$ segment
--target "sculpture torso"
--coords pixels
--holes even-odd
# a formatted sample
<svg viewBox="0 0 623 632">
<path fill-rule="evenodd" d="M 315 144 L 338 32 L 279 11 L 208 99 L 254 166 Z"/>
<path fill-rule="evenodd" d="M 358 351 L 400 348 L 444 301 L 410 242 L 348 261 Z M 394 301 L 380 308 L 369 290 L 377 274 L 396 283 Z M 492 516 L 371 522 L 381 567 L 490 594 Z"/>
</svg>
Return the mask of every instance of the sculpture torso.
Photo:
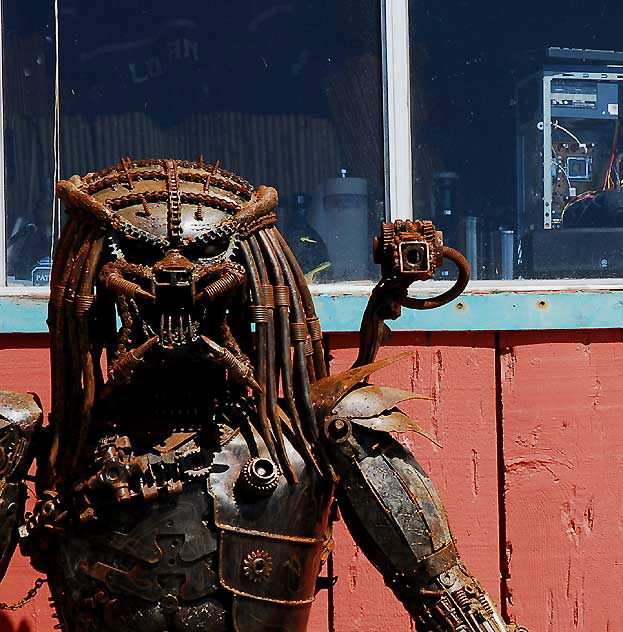
<svg viewBox="0 0 623 632">
<path fill-rule="evenodd" d="M 52 586 L 54 594 L 66 593 L 72 606 L 63 615 L 90 632 L 164 632 L 170 630 L 206 632 L 266 630 L 304 631 L 323 553 L 329 543 L 328 520 L 333 489 L 307 465 L 288 442 L 288 454 L 300 482 L 290 486 L 270 457 L 260 436 L 239 428 L 233 410 L 253 415 L 252 406 L 233 407 L 198 432 L 176 431 L 146 454 L 132 448 L 131 433 L 111 435 L 97 453 L 115 457 L 106 461 L 96 457 L 94 475 L 75 497 L 76 511 L 84 517 L 65 530 L 61 538 L 49 540 L 55 555 L 53 566 L 64 570 L 60 585 Z M 141 484 L 138 479 L 154 481 L 150 490 Z"/>
</svg>

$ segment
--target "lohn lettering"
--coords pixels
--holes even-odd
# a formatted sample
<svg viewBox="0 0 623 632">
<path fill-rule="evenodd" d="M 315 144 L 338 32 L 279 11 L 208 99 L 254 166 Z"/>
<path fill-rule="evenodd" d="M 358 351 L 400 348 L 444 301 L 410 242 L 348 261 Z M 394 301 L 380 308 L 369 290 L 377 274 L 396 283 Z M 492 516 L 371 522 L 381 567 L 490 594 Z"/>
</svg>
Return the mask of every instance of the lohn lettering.
<svg viewBox="0 0 623 632">
<path fill-rule="evenodd" d="M 127 65 L 132 83 L 137 84 L 160 77 L 165 74 L 166 70 L 176 62 L 181 62 L 189 60 L 195 62 L 200 60 L 198 41 L 185 38 L 175 38 L 166 42 L 163 51 L 163 55 L 153 55 L 144 59 L 132 61 Z"/>
</svg>

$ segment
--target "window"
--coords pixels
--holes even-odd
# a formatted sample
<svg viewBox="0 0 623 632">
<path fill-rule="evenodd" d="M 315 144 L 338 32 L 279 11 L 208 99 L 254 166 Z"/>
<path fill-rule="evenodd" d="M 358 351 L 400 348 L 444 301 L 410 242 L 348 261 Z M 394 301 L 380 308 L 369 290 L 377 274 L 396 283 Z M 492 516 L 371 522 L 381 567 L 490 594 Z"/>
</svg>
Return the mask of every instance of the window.
<svg viewBox="0 0 623 632">
<path fill-rule="evenodd" d="M 58 1 L 59 132 L 60 177 L 82 174 L 118 163 L 122 157 L 142 158 L 161 157 L 217 162 L 255 184 L 275 185 L 280 194 L 280 226 L 295 250 L 309 279 L 317 282 L 372 278 L 370 238 L 385 215 L 384 151 L 380 2 L 372 0 L 315 0 L 292 2 L 233 0 L 229 3 L 116 0 L 88 4 L 80 0 Z M 4 3 L 4 71 L 7 270 L 9 284 L 46 283 L 51 247 L 59 232 L 60 211 L 53 215 L 55 30 L 53 1 L 34 0 L 29 3 Z"/>
<path fill-rule="evenodd" d="M 177 3 L 126 1 L 87 4 L 74 0 L 35 0 L 22 4 L 4 1 L 3 6 L 4 233 L 0 254 L 9 285 L 47 284 L 52 249 L 63 219 L 51 193 L 54 180 L 116 164 L 123 157 L 167 156 L 218 161 L 256 184 L 268 183 L 280 190 L 280 227 L 293 245 L 310 279 L 316 282 L 374 279 L 377 272 L 371 261 L 370 240 L 384 217 L 433 217 L 448 243 L 467 253 L 475 279 L 623 278 L 623 194 L 621 180 L 623 149 L 619 104 L 623 93 L 623 48 L 616 28 L 623 8 L 613 1 L 571 0 L 563 9 L 534 1 L 510 6 L 488 2 L 411 0 L 352 0 L 250 1 Z M 410 106 L 405 93 L 410 76 Z M 54 88 L 58 60 L 58 92 Z"/>
<path fill-rule="evenodd" d="M 55 172 L 54 113 L 55 55 L 54 8 L 49 0 L 35 0 L 26 3 L 2 2 L 3 31 L 2 36 L 2 76 L 4 139 L 4 185 L 1 193 L 4 197 L 6 242 L 0 248 L 6 259 L 6 276 L 10 285 L 48 285 L 51 250 L 55 236 L 53 232 L 53 191 Z"/>
<path fill-rule="evenodd" d="M 446 242 L 467 252 L 475 278 L 487 279 L 623 277 L 623 194 L 622 185 L 623 135 L 620 122 L 623 81 L 623 46 L 619 26 L 623 8 L 618 2 L 574 0 L 563 5 L 531 1 L 520 3 L 409 0 L 410 20 L 411 118 L 413 157 L 413 195 L 415 215 L 432 215 L 438 227 L 444 230 Z"/>
</svg>

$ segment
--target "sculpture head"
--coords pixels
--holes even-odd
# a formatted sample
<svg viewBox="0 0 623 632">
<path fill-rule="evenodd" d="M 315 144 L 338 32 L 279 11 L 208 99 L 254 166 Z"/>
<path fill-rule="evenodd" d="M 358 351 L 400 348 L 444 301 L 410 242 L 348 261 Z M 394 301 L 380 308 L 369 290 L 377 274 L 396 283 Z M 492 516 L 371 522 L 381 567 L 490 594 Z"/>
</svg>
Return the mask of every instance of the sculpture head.
<svg viewBox="0 0 623 632">
<path fill-rule="evenodd" d="M 274 226 L 278 192 L 266 186 L 255 188 L 241 178 L 215 165 L 174 160 L 124 161 L 114 167 L 58 183 L 57 190 L 70 215 L 59 242 L 51 278 L 50 326 L 52 333 L 53 381 L 62 385 L 55 389 L 55 408 L 71 417 L 91 410 L 96 402 L 121 387 L 148 383 L 168 370 L 168 379 L 203 389 L 201 393 L 218 399 L 224 392 L 254 399 L 263 437 L 279 458 L 282 420 L 287 420 L 307 452 L 316 432 L 308 384 L 325 373 L 320 329 L 304 279 L 296 261 Z M 98 372 L 104 347 L 106 351 L 107 377 Z M 285 399 L 278 404 L 279 383 Z"/>
<path fill-rule="evenodd" d="M 59 195 L 73 215 L 88 222 L 105 234 L 97 278 L 102 291 L 109 291 L 119 304 L 119 311 L 128 311 L 145 332 L 153 333 L 153 344 L 163 349 L 181 348 L 197 344 L 213 325 L 221 328 L 224 317 L 222 305 L 230 303 L 235 293 L 247 280 L 243 265 L 235 261 L 241 240 L 259 229 L 274 224 L 277 192 L 264 186 L 255 191 L 246 181 L 218 167 L 170 160 L 133 162 L 128 159 L 115 168 L 58 183 Z"/>
</svg>

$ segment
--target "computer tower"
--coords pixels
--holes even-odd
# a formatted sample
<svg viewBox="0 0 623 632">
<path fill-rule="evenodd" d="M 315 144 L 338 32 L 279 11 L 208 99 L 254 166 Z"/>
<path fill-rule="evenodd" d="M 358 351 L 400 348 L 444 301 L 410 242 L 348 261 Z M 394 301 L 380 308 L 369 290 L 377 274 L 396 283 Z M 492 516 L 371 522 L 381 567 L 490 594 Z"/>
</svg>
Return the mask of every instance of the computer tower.
<svg viewBox="0 0 623 632">
<path fill-rule="evenodd" d="M 595 269 L 593 259 L 604 236 L 590 237 L 587 231 L 559 233 L 580 228 L 576 224 L 572 229 L 565 226 L 565 213 L 574 202 L 586 196 L 597 194 L 605 189 L 621 190 L 621 177 L 613 162 L 623 138 L 619 113 L 623 83 L 623 52 L 549 48 L 542 67 L 518 82 L 516 98 L 517 154 L 517 267 L 520 276 L 529 278 L 552 277 L 618 276 L 621 249 L 613 248 L 604 258 L 608 260 L 608 266 Z M 618 231 L 610 238 L 615 241 L 623 237 Z M 552 265 L 557 251 L 561 265 Z"/>
</svg>

